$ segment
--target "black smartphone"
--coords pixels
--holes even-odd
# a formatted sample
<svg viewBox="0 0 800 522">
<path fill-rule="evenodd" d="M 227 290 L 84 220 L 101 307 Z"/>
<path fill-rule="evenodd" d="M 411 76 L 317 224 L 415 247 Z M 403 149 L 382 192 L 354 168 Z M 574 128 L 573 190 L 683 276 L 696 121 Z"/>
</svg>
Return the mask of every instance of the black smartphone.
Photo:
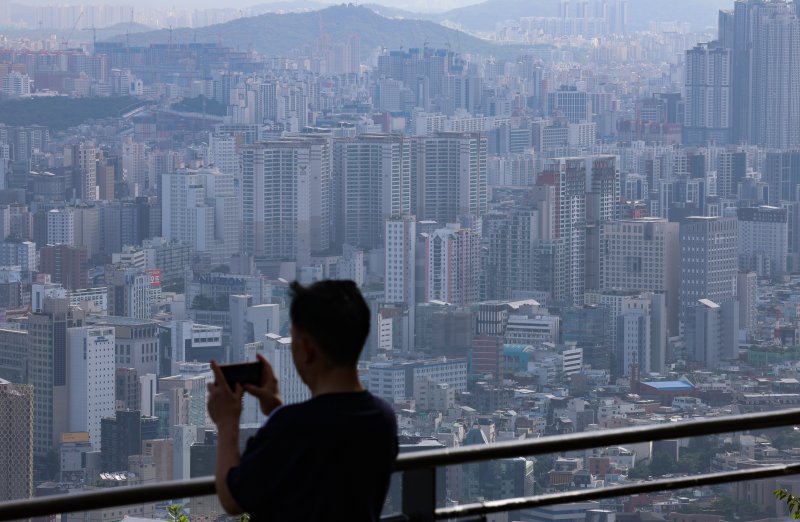
<svg viewBox="0 0 800 522">
<path fill-rule="evenodd" d="M 237 382 L 242 385 L 247 384 L 252 384 L 257 386 L 261 384 L 262 372 L 262 362 L 258 360 L 253 362 L 220 365 L 220 369 L 227 383 L 233 391 Z"/>
</svg>

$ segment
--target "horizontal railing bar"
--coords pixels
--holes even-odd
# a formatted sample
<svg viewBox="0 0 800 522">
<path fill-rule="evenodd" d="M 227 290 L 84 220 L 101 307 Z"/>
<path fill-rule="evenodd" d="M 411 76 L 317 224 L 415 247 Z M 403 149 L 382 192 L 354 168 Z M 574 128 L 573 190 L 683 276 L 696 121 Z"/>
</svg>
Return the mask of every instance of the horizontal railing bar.
<svg viewBox="0 0 800 522">
<path fill-rule="evenodd" d="M 800 408 L 775 412 L 763 412 L 741 415 L 637 427 L 585 432 L 523 440 L 428 451 L 419 451 L 399 455 L 394 469 L 401 471 L 423 467 L 434 467 L 524 456 L 537 455 L 640 442 L 691 437 L 721 433 L 786 426 L 800 423 Z"/>
<path fill-rule="evenodd" d="M 697 436 L 728 432 L 777 427 L 800 423 L 800 408 L 775 412 L 766 412 L 640 427 L 596 431 L 485 445 L 479 445 L 448 449 L 416 452 L 399 455 L 395 467 L 396 471 L 460 464 L 504 458 L 543 454 L 621 444 Z M 190 497 L 210 495 L 215 494 L 214 477 L 204 477 L 183 481 L 169 481 L 151 485 L 123 487 L 106 490 L 12 501 L 0 503 L 0 521 L 12 520 L 52 514 L 94 510 L 115 506 L 128 505 Z"/>
<path fill-rule="evenodd" d="M 402 514 L 396 514 L 384 516 L 380 518 L 380 522 L 410 522 L 410 517 L 406 515 L 401 513 Z"/>
<path fill-rule="evenodd" d="M 436 509 L 435 519 L 439 520 L 514 511 L 522 509 L 620 497 L 632 495 L 682 489 L 701 486 L 706 486 L 737 482 L 743 482 L 773 477 L 800 474 L 800 463 L 793 464 L 706 474 L 618 486 L 613 486 L 588 490 L 578 490 L 552 494 L 482 502 L 446 508 Z"/>
<path fill-rule="evenodd" d="M 196 497 L 216 494 L 213 476 L 195 479 L 168 481 L 150 485 L 120 487 L 98 491 L 91 491 L 65 495 L 58 495 L 6 502 L 0 503 L 0 520 L 5 521 L 64 513 L 89 511 L 118 506 L 123 506 L 191 497 Z"/>
</svg>

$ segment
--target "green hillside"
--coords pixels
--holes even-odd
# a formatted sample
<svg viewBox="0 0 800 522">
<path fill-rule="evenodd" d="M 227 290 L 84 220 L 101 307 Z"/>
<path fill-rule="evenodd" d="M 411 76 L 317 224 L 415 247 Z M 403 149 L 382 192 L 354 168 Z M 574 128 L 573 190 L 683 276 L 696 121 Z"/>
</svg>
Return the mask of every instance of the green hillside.
<svg viewBox="0 0 800 522">
<path fill-rule="evenodd" d="M 42 97 L 19 100 L 11 100 L 0 103 L 0 122 L 11 126 L 40 125 L 46 126 L 53 130 L 62 130 L 82 124 L 89 120 L 117 117 L 124 113 L 144 104 L 144 101 L 130 97 L 69 98 L 68 97 Z"/>
<path fill-rule="evenodd" d="M 172 42 L 221 42 L 225 45 L 241 49 L 251 48 L 261 53 L 272 55 L 280 55 L 317 43 L 321 27 L 333 42 L 345 42 L 350 35 L 358 35 L 361 40 L 362 55 L 366 56 L 375 48 L 384 47 L 391 49 L 422 47 L 426 44 L 430 47 L 448 47 L 462 52 L 512 56 L 516 56 L 517 50 L 511 47 L 498 45 L 428 21 L 387 18 L 379 15 L 368 8 L 349 5 L 334 6 L 314 12 L 276 14 L 272 13 L 239 19 L 225 23 L 197 29 L 173 29 Z M 130 35 L 130 44 L 135 45 L 169 42 L 170 33 L 167 29 Z M 124 41 L 125 36 L 117 36 L 114 41 Z"/>
</svg>

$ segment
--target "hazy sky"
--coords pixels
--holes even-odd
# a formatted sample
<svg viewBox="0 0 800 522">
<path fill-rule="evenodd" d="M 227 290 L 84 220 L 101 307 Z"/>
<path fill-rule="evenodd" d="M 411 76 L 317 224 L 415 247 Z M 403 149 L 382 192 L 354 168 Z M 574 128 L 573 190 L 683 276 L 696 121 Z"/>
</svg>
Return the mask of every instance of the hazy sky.
<svg viewBox="0 0 800 522">
<path fill-rule="evenodd" d="M 178 9 L 213 8 L 227 7 L 240 9 L 262 4 L 276 3 L 270 0 L 263 1 L 257 0 L 227 0 L 223 2 L 216 0 L 111 0 L 104 1 L 88 0 L 0 0 L 0 2 L 4 2 L 34 5 L 81 5 L 98 4 L 129 5 L 151 7 L 172 7 Z M 478 3 L 484 0 L 370 0 L 357 2 L 350 0 L 354 3 L 374 3 L 416 11 L 429 11 L 433 12 L 444 11 L 458 7 Z M 329 4 L 342 4 L 345 0 L 311 0 L 318 3 Z M 283 0 L 277 0 L 281 3 L 290 3 L 305 4 L 302 0 L 298 2 L 294 2 Z M 553 0 L 554 4 L 558 1 Z"/>
</svg>

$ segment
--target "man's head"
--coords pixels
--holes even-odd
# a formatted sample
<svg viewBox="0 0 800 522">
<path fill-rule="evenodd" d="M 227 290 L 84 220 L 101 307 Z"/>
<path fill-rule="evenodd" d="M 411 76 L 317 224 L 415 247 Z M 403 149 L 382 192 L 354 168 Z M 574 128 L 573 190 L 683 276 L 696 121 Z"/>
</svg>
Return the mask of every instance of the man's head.
<svg viewBox="0 0 800 522">
<path fill-rule="evenodd" d="M 370 314 L 368 306 L 355 283 L 348 280 L 325 280 L 304 286 L 295 281 L 290 287 L 293 298 L 290 309 L 290 318 L 292 326 L 293 357 L 301 377 L 307 380 L 308 374 L 307 367 L 311 364 L 317 367 L 355 367 L 368 335 L 370 327 Z"/>
</svg>

